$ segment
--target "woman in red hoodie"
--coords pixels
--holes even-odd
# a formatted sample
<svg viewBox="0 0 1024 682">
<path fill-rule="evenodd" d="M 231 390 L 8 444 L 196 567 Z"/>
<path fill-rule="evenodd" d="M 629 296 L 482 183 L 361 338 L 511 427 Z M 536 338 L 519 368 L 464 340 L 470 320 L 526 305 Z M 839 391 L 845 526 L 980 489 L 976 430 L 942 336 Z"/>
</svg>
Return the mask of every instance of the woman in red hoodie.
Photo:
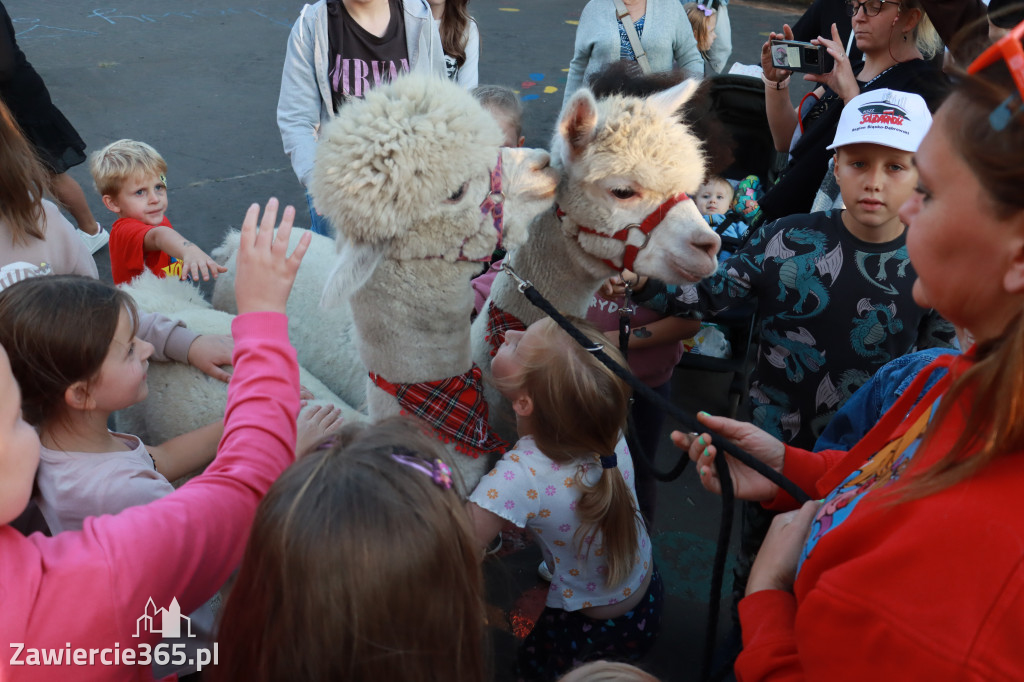
<svg viewBox="0 0 1024 682">
<path fill-rule="evenodd" d="M 1024 192 L 1024 56 L 1022 23 L 1008 38 L 979 57 L 939 111 L 915 158 L 920 177 L 915 195 L 901 207 L 900 216 L 908 226 L 907 248 L 918 277 L 913 289 L 915 301 L 974 333 L 978 343 L 961 357 L 945 356 L 927 367 L 871 432 L 849 452 L 808 452 L 786 446 L 750 425 L 702 414 L 700 420 L 823 500 L 777 517 L 758 556 L 739 607 L 744 648 L 735 666 L 739 680 L 866 679 L 1016 680 L 1024 674 L 1024 412 Z M 737 496 L 778 510 L 793 509 L 796 502 L 754 471 L 727 457 Z M 676 432 L 676 445 L 689 448 L 706 488 L 721 491 L 707 434 L 695 440 Z M 927 377 L 937 367 L 948 367 L 948 374 L 921 396 Z"/>
</svg>

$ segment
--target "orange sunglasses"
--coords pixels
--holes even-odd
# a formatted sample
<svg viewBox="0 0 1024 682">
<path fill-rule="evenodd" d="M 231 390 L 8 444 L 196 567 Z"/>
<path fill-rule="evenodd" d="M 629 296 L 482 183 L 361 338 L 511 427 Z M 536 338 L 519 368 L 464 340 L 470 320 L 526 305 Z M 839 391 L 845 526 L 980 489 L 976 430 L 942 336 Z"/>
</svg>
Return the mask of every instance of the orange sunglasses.
<svg viewBox="0 0 1024 682">
<path fill-rule="evenodd" d="M 975 74 L 991 65 L 1000 59 L 1004 60 L 1017 86 L 1018 94 L 1011 95 L 998 106 L 989 117 L 990 123 L 995 131 L 1004 130 L 1014 115 L 1020 111 L 1021 103 L 1024 98 L 1024 46 L 1021 41 L 1024 36 L 1024 22 L 1021 22 L 1006 35 L 985 50 L 967 68 L 968 74 Z"/>
</svg>

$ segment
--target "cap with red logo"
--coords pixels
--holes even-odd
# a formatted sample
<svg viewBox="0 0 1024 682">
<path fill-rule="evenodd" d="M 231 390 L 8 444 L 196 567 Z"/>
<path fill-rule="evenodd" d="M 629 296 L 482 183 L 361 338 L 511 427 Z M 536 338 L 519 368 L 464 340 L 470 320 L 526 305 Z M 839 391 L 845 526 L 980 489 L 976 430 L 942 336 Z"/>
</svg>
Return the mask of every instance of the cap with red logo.
<svg viewBox="0 0 1024 682">
<path fill-rule="evenodd" d="M 915 153 L 931 125 L 932 117 L 923 98 L 916 94 L 886 89 L 880 89 L 862 93 L 850 101 L 842 111 L 835 138 L 829 150 L 851 144 L 867 143 L 880 145 Z"/>
</svg>

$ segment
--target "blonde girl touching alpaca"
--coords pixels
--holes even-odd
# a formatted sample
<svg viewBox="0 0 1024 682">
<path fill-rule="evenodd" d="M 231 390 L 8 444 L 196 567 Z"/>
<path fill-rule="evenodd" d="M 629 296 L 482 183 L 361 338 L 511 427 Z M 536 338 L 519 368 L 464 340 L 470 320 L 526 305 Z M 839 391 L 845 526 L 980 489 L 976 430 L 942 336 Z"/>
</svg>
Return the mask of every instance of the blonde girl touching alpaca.
<svg viewBox="0 0 1024 682">
<path fill-rule="evenodd" d="M 663 596 L 661 582 L 653 563 L 650 539 L 637 511 L 632 462 L 623 434 L 630 394 L 629 387 L 549 319 L 542 319 L 523 332 L 508 332 L 491 365 L 495 382 L 502 394 L 513 402 L 520 439 L 473 491 L 468 506 L 481 547 L 487 545 L 507 520 L 532 532 L 554 574 L 544 611 L 518 651 L 519 675 L 532 679 L 555 679 L 581 661 L 599 658 L 637 659 L 650 649 L 659 631 Z M 622 366 L 624 360 L 596 328 L 579 320 L 576 324 Z"/>
</svg>

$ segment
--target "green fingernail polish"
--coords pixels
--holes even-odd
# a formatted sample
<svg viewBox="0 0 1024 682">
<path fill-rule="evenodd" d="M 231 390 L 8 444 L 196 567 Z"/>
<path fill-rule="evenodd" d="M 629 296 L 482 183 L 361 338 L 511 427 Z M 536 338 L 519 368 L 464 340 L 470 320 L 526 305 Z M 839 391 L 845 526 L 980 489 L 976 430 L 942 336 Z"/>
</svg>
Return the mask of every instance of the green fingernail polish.
<svg viewBox="0 0 1024 682">
<path fill-rule="evenodd" d="M 704 411 L 700 411 L 698 414 L 698 415 L 707 416 L 711 416 L 708 412 Z"/>
<path fill-rule="evenodd" d="M 710 455 L 708 448 L 705 447 L 702 454 L 703 454 L 704 457 L 709 457 Z"/>
<path fill-rule="evenodd" d="M 707 445 L 704 440 L 702 435 L 698 439 L 698 441 L 701 446 L 705 446 Z"/>
</svg>

